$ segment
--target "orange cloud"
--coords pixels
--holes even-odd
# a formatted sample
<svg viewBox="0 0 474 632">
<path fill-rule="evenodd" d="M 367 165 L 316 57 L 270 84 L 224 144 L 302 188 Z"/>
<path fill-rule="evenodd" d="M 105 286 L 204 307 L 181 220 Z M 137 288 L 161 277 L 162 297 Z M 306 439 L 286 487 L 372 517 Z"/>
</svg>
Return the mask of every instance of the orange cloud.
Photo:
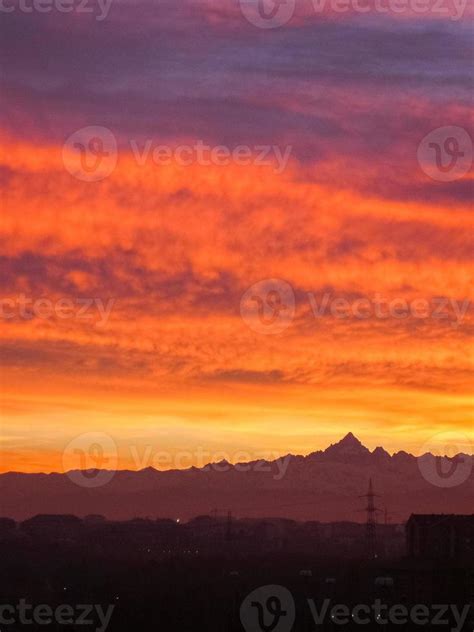
<svg viewBox="0 0 474 632">
<path fill-rule="evenodd" d="M 130 446 L 160 445 L 170 452 L 205 444 L 234 454 L 238 447 L 254 454 L 267 448 L 279 453 L 304 452 L 324 446 L 345 431 L 356 429 L 369 442 L 416 451 L 433 432 L 451 429 L 472 433 L 470 387 L 472 360 L 468 345 L 473 323 L 469 233 L 473 226 L 464 202 L 454 202 L 448 212 L 438 204 L 389 200 L 348 187 L 316 184 L 302 177 L 304 170 L 296 161 L 280 176 L 269 167 L 139 166 L 128 151 L 120 151 L 116 171 L 99 183 L 80 182 L 66 172 L 57 146 L 34 146 L 4 137 L 1 147 L 9 162 L 1 237 L 5 282 L 2 300 L 9 299 L 7 316 L 0 321 L 3 373 L 2 471 L 20 469 L 28 471 L 61 469 L 61 452 L 72 437 L 84 431 L 100 429 L 114 436 L 120 445 L 120 467 L 134 467 Z M 283 279 L 291 285 L 295 298 L 295 316 L 284 331 L 272 336 L 253 331 L 240 315 L 240 301 L 247 288 L 264 278 Z M 355 301 L 369 301 L 369 315 L 353 314 Z M 342 168 L 330 159 L 323 168 L 343 180 Z M 45 318 L 34 311 L 40 298 L 52 312 Z M 373 306 L 376 296 L 383 297 L 385 314 L 378 316 Z M 330 305 L 318 316 L 313 309 L 324 304 L 325 296 Z M 333 304 L 337 299 L 347 313 L 342 317 Z M 422 300 L 424 308 L 415 314 L 413 302 Z M 19 301 L 30 301 L 20 314 Z"/>
</svg>

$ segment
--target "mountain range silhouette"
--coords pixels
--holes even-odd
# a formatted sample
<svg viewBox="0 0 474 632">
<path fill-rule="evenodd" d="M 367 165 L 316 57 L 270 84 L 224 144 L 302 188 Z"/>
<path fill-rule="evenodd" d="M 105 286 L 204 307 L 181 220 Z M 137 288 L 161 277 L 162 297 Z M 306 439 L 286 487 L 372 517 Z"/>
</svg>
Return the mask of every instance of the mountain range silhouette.
<svg viewBox="0 0 474 632">
<path fill-rule="evenodd" d="M 388 512 L 393 522 L 402 523 L 413 513 L 472 513 L 474 494 L 474 456 L 461 453 L 453 457 L 438 457 L 429 453 L 418 457 L 403 451 L 391 455 L 381 446 L 371 451 L 349 432 L 341 441 L 306 456 L 288 455 L 272 461 L 259 460 L 246 463 L 231 464 L 225 461 L 187 469 L 160 471 L 150 467 L 140 470 L 74 470 L 64 473 L 25 473 L 11 472 L 0 475 L 0 514 L 20 520 L 42 513 L 70 513 L 78 516 L 101 514 L 110 519 L 130 519 L 136 517 L 187 519 L 212 512 L 225 514 L 229 511 L 240 517 L 283 517 L 301 520 L 330 521 L 364 521 L 363 503 L 359 497 L 367 492 L 369 478 L 373 480 L 379 508 Z"/>
</svg>

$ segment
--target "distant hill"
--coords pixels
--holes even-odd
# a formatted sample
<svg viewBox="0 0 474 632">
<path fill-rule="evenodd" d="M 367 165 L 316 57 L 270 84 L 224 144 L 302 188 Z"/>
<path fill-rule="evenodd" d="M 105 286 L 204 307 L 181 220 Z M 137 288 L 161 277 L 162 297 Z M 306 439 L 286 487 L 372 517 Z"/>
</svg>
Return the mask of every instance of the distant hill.
<svg viewBox="0 0 474 632">
<path fill-rule="evenodd" d="M 149 468 L 138 471 L 118 471 L 114 473 L 103 470 L 45 474 L 8 473 L 0 475 L 0 515 L 22 520 L 41 513 L 68 513 L 76 515 L 101 514 L 110 519 L 128 519 L 136 517 L 168 517 L 185 520 L 214 511 L 225 515 L 230 509 L 235 517 L 285 517 L 299 520 L 336 521 L 364 521 L 365 499 L 359 497 L 367 492 L 369 479 L 372 478 L 375 492 L 380 496 L 374 500 L 381 511 L 380 521 L 384 520 L 385 508 L 391 522 L 403 522 L 413 513 L 472 513 L 474 504 L 474 456 L 462 454 L 452 458 L 439 458 L 429 454 L 417 457 L 402 451 L 390 456 L 381 446 L 371 452 L 350 432 L 340 442 L 306 456 L 288 455 L 274 461 L 257 461 L 232 465 L 226 462 L 210 464 L 202 468 L 162 471 Z M 94 487 L 87 484 L 104 479 L 104 484 Z"/>
</svg>

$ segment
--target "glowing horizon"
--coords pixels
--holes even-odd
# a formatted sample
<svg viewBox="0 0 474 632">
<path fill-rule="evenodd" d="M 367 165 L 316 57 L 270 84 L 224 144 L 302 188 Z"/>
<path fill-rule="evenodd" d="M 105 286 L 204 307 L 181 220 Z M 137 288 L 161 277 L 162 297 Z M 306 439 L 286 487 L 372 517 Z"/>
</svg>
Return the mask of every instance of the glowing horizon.
<svg viewBox="0 0 474 632">
<path fill-rule="evenodd" d="M 0 120 L 3 286 L 0 325 L 2 372 L 0 471 L 64 471 L 63 452 L 82 433 L 106 433 L 118 444 L 118 469 L 135 464 L 130 445 L 143 455 L 148 446 L 171 455 L 204 449 L 213 454 L 308 454 L 353 433 L 368 447 L 416 454 L 440 432 L 474 445 L 472 383 L 472 168 L 452 181 L 430 178 L 420 163 L 419 143 L 434 130 L 449 125 L 472 131 L 469 95 L 469 29 L 465 23 L 409 16 L 377 17 L 365 30 L 351 19 L 302 23 L 265 34 L 216 11 L 212 1 L 193 11 L 185 1 L 185 16 L 166 15 L 164 22 L 149 21 L 147 9 L 127 8 L 128 22 L 112 12 L 107 22 L 92 24 L 77 16 L 11 15 L 5 87 L 6 112 Z M 90 125 L 108 130 L 117 144 L 117 165 L 97 183 L 71 176 L 68 137 Z M 19 42 L 31 28 L 45 36 L 37 67 L 30 68 Z M 265 330 L 274 316 L 265 292 L 277 289 L 289 310 L 275 331 Z M 190 165 L 176 159 L 176 149 L 200 143 L 216 149 L 212 165 L 185 149 Z M 133 151 L 150 141 L 152 149 L 166 145 L 173 158 L 165 164 Z M 412 53 L 401 49 L 394 68 L 393 48 L 416 32 Z M 77 54 L 74 68 L 65 63 L 86 38 L 89 56 Z M 430 58 L 440 41 L 451 54 L 440 60 Z M 347 33 L 347 50 L 340 60 L 336 42 Z M 305 57 L 299 43 L 301 38 L 314 49 L 314 58 Z M 256 154 L 267 145 L 270 162 L 260 165 Z M 292 148 L 280 173 L 277 167 L 287 148 Z M 264 319 L 259 321 L 257 310 L 259 300 L 264 301 Z"/>
</svg>

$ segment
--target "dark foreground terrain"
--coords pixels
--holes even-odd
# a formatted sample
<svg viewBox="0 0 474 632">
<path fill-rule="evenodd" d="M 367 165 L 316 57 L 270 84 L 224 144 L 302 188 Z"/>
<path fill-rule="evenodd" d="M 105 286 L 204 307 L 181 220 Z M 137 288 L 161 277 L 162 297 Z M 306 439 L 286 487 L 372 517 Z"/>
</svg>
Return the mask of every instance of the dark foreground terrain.
<svg viewBox="0 0 474 632">
<path fill-rule="evenodd" d="M 98 631 L 235 632 L 307 632 L 314 630 L 455 630 L 461 632 L 473 629 L 474 571 L 472 560 L 464 556 L 450 555 L 438 548 L 421 556 L 414 551 L 395 554 L 389 552 L 369 561 L 363 551 L 363 525 L 359 525 L 361 551 L 351 555 L 342 546 L 352 526 L 333 531 L 341 541 L 341 554 L 318 539 L 297 541 L 268 538 L 268 525 L 254 524 L 254 547 L 238 539 L 242 524 L 222 519 L 221 529 L 209 538 L 213 519 L 205 516 L 190 526 L 141 521 L 125 523 L 92 522 L 87 525 L 70 517 L 44 517 L 6 530 L 0 542 L 0 628 L 2 632 L 38 630 Z M 62 522 L 63 536 L 54 530 Z"/>
</svg>

